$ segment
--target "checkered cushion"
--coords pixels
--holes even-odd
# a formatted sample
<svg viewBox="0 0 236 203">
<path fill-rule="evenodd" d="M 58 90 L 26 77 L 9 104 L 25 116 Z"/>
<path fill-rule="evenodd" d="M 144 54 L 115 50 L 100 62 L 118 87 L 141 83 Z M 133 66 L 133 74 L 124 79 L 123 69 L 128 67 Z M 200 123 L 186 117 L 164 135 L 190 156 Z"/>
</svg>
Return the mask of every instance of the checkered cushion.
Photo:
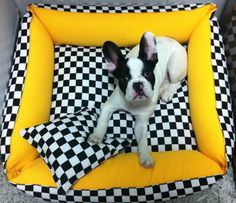
<svg viewBox="0 0 236 203">
<path fill-rule="evenodd" d="M 84 107 L 88 106 L 95 107 L 99 110 L 102 103 L 104 103 L 114 90 L 115 79 L 108 71 L 105 66 L 105 61 L 100 47 L 89 47 L 61 46 L 55 45 L 55 66 L 53 88 L 51 114 L 50 119 L 54 119 L 60 116 L 77 111 L 81 106 Z M 159 101 L 152 117 L 150 118 L 148 128 L 148 145 L 151 151 L 190 150 L 197 149 L 195 137 L 191 122 L 188 99 L 187 81 L 183 81 L 180 87 L 171 102 L 166 103 Z M 111 136 L 127 133 L 133 133 L 133 118 L 130 114 L 123 112 L 115 112 L 112 117 L 108 125 L 107 136 Z M 126 148 L 126 152 L 137 152 L 137 143 L 134 137 L 131 147 Z M 129 49 L 122 49 L 124 55 L 128 53 Z"/>
<path fill-rule="evenodd" d="M 90 109 L 84 108 L 73 114 L 66 115 L 47 123 L 24 129 L 21 132 L 21 136 L 27 140 L 30 144 L 36 148 L 49 167 L 56 183 L 58 187 L 59 193 L 65 193 L 75 182 L 100 164 L 105 160 L 121 151 L 124 147 L 130 143 L 130 138 L 122 139 L 118 137 L 114 138 L 107 138 L 100 144 L 91 144 L 86 141 L 89 134 L 92 133 L 96 125 L 97 115 L 95 109 Z"/>
</svg>

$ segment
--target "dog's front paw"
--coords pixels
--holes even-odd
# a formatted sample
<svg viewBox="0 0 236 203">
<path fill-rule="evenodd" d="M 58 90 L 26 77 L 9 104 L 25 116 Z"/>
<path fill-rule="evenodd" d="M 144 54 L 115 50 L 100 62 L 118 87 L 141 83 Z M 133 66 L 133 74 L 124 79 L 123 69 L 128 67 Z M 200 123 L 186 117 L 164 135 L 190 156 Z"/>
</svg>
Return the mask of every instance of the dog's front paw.
<svg viewBox="0 0 236 203">
<path fill-rule="evenodd" d="M 152 168 L 154 165 L 154 161 L 150 154 L 148 153 L 144 153 L 139 155 L 140 163 L 143 167 L 148 168 Z"/>
<path fill-rule="evenodd" d="M 169 102 L 173 97 L 174 93 L 170 91 L 166 90 L 165 91 L 164 90 L 160 96 L 161 100 L 164 102 Z"/>
<path fill-rule="evenodd" d="M 98 135 L 94 133 L 92 134 L 88 137 L 88 142 L 90 142 L 94 144 L 98 144 L 102 142 L 103 138 L 103 136 Z"/>
</svg>

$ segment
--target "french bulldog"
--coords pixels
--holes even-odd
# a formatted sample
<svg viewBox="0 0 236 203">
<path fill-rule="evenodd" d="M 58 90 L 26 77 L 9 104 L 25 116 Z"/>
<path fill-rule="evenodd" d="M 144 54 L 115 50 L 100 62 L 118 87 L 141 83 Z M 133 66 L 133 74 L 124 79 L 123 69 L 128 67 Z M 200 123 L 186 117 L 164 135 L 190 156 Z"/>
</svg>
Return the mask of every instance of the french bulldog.
<svg viewBox="0 0 236 203">
<path fill-rule="evenodd" d="M 153 33 L 149 32 L 145 32 L 141 38 L 140 44 L 134 47 L 125 57 L 118 46 L 114 43 L 110 41 L 106 41 L 103 46 L 102 51 L 106 61 L 107 68 L 117 80 L 117 86 L 111 95 L 101 108 L 101 113 L 98 119 L 97 126 L 92 134 L 89 136 L 88 141 L 92 143 L 101 143 L 107 130 L 109 120 L 113 112 L 120 110 L 124 110 L 132 114 L 135 119 L 134 133 L 138 144 L 138 151 L 140 164 L 144 167 L 148 168 L 153 167 L 154 161 L 147 146 L 147 127 L 149 120 L 155 109 L 159 98 L 166 103 L 171 100 L 174 94 L 180 86 L 181 81 L 187 76 L 187 53 L 184 47 L 174 39 L 167 37 L 155 37 Z"/>
</svg>

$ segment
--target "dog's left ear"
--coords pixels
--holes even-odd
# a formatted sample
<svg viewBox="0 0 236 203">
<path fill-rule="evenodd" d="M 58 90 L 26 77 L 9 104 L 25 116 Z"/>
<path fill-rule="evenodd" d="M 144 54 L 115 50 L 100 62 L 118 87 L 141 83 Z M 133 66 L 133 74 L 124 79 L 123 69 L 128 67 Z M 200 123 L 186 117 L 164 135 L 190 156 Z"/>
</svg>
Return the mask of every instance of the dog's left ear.
<svg viewBox="0 0 236 203">
<path fill-rule="evenodd" d="M 158 56 L 156 48 L 156 39 L 153 33 L 151 32 L 145 32 L 142 37 L 140 41 L 139 54 L 139 58 L 145 61 L 152 63 L 154 66 L 158 61 Z"/>
</svg>

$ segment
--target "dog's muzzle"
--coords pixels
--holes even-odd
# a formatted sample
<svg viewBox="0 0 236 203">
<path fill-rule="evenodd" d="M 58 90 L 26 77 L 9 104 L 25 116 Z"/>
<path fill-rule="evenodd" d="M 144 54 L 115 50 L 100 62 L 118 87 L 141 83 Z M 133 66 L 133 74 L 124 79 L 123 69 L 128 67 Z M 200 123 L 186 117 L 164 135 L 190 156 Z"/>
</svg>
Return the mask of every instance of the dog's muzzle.
<svg viewBox="0 0 236 203">
<path fill-rule="evenodd" d="M 133 83 L 133 88 L 135 92 L 135 94 L 133 100 L 138 99 L 136 98 L 142 99 L 140 98 L 146 97 L 147 99 L 147 97 L 144 91 L 144 86 L 142 82 L 137 82 Z"/>
</svg>

